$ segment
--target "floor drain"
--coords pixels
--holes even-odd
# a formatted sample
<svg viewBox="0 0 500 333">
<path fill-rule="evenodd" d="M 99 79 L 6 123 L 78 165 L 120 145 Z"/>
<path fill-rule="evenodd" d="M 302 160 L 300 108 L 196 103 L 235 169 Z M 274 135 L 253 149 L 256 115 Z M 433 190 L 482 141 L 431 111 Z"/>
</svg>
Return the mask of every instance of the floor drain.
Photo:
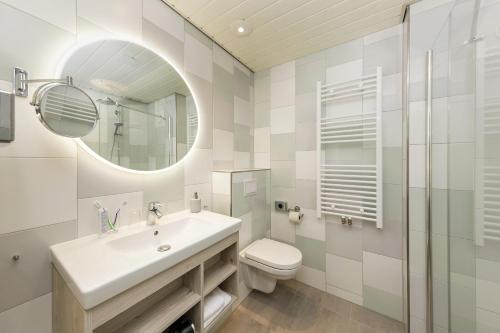
<svg viewBox="0 0 500 333">
<path fill-rule="evenodd" d="M 169 250 L 170 248 L 171 250 L 171 246 L 169 245 L 162 245 L 158 247 L 157 250 L 159 252 L 164 252 Z"/>
</svg>

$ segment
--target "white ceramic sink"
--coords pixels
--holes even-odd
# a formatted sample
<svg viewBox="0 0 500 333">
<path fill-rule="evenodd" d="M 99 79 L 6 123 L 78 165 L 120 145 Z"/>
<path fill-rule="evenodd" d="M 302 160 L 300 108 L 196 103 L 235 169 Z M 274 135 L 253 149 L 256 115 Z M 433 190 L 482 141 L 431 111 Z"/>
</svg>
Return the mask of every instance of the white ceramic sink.
<svg viewBox="0 0 500 333">
<path fill-rule="evenodd" d="M 187 211 L 164 216 L 157 226 L 148 226 L 144 222 L 120 229 L 118 233 L 102 235 L 94 235 L 55 245 L 51 247 L 51 257 L 53 263 L 83 307 L 89 309 L 143 281 L 171 267 L 230 235 L 239 229 L 242 220 L 206 211 L 200 213 L 192 214 Z M 159 251 L 159 247 L 166 251 Z"/>
</svg>

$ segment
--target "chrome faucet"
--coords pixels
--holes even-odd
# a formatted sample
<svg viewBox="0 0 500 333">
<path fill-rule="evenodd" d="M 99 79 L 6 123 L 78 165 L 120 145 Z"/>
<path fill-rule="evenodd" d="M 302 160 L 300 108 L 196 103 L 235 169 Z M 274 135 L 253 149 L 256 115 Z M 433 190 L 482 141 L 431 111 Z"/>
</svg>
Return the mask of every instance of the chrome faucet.
<svg viewBox="0 0 500 333">
<path fill-rule="evenodd" d="M 148 207 L 147 225 L 154 225 L 158 224 L 158 221 L 163 215 L 159 208 L 164 206 L 159 202 L 149 202 Z"/>
</svg>

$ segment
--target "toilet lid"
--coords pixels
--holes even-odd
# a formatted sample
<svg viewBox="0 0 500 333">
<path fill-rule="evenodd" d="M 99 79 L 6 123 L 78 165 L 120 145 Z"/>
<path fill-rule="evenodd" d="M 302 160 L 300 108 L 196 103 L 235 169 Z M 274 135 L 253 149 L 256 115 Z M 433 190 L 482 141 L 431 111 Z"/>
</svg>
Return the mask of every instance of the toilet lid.
<svg viewBox="0 0 500 333">
<path fill-rule="evenodd" d="M 299 266 L 302 261 L 302 254 L 297 248 L 274 240 L 264 238 L 256 241 L 246 250 L 245 255 L 246 258 L 253 260 L 274 268 L 281 269 L 293 269 Z"/>
</svg>

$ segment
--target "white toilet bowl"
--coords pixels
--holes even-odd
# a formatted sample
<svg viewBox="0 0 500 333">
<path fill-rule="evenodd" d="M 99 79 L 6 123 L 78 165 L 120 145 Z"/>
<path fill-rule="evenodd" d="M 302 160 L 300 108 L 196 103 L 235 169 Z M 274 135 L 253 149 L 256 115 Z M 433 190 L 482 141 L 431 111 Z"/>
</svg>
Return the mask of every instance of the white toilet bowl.
<svg viewBox="0 0 500 333">
<path fill-rule="evenodd" d="M 274 291 L 277 280 L 285 280 L 294 278 L 302 262 L 302 253 L 296 248 L 290 245 L 269 239 L 265 238 L 255 241 L 240 252 L 241 271 L 245 284 L 250 288 L 259 290 L 265 293 L 270 293 Z"/>
</svg>

